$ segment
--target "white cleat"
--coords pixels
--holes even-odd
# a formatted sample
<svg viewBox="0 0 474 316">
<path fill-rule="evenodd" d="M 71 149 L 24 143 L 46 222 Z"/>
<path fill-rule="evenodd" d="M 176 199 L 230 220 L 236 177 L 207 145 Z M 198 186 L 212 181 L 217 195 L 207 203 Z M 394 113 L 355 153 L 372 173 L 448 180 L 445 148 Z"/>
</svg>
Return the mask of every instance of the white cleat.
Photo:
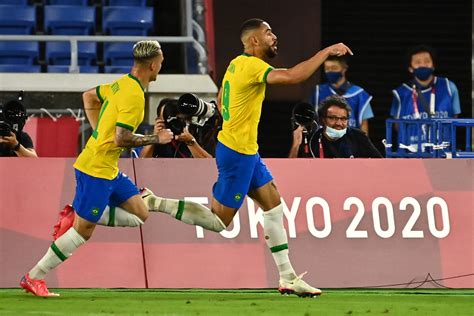
<svg viewBox="0 0 474 316">
<path fill-rule="evenodd" d="M 295 294 L 300 297 L 313 297 L 321 295 L 322 291 L 319 289 L 311 286 L 301 279 L 308 272 L 305 272 L 295 278 L 291 281 L 280 280 L 279 285 L 278 291 L 283 295 Z"/>
</svg>

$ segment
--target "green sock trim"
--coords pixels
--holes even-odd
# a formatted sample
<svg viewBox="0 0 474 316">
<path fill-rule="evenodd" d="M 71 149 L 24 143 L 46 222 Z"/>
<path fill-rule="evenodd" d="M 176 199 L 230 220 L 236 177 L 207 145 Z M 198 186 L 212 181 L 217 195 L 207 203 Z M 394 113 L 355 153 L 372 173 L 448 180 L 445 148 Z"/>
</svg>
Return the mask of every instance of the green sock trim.
<svg viewBox="0 0 474 316">
<path fill-rule="evenodd" d="M 184 200 L 179 200 L 178 206 L 178 210 L 176 215 L 176 219 L 181 220 L 182 216 L 184 212 L 184 208 L 185 204 Z"/>
<path fill-rule="evenodd" d="M 109 210 L 110 210 L 109 213 L 109 219 L 107 225 L 108 226 L 114 227 L 115 225 L 115 212 L 116 214 L 115 209 L 116 211 L 115 207 L 110 207 Z"/>
<path fill-rule="evenodd" d="M 56 255 L 63 261 L 65 261 L 67 258 L 56 245 L 54 242 L 51 244 L 51 248 Z"/>
<path fill-rule="evenodd" d="M 288 249 L 288 244 L 283 244 L 281 245 L 275 246 L 270 248 L 271 252 L 273 253 L 278 252 L 283 250 Z"/>
</svg>

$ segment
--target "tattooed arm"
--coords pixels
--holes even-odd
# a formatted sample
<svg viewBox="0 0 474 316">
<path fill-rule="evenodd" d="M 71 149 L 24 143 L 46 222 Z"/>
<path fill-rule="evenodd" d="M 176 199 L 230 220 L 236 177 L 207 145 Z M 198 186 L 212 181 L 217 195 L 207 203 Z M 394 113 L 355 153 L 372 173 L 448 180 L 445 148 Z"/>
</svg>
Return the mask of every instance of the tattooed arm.
<svg viewBox="0 0 474 316">
<path fill-rule="evenodd" d="M 131 131 L 125 128 L 117 126 L 116 129 L 115 140 L 115 144 L 120 147 L 137 147 L 152 144 L 165 144 L 170 142 L 174 137 L 172 132 L 168 129 L 164 129 L 155 134 L 151 135 L 147 135 L 135 134 Z"/>
</svg>

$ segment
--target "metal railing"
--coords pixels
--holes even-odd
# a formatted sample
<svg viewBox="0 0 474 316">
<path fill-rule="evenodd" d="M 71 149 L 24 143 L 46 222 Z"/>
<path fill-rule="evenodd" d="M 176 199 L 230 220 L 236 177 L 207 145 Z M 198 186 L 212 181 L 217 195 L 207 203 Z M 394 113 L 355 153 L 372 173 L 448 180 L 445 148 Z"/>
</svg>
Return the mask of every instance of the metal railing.
<svg viewBox="0 0 474 316">
<path fill-rule="evenodd" d="M 198 67 L 201 74 L 207 74 L 207 52 L 203 45 L 204 35 L 202 30 L 199 25 L 193 20 L 192 13 L 192 0 L 186 0 L 186 21 L 185 36 L 121 36 L 93 35 L 89 36 L 85 35 L 0 35 L 0 41 L 28 41 L 51 42 L 69 42 L 71 49 L 71 62 L 69 70 L 70 73 L 78 73 L 80 69 L 78 63 L 78 42 L 134 42 L 142 40 L 156 40 L 162 43 L 191 43 L 198 54 Z M 198 39 L 193 38 L 193 28 L 198 35 Z"/>
</svg>

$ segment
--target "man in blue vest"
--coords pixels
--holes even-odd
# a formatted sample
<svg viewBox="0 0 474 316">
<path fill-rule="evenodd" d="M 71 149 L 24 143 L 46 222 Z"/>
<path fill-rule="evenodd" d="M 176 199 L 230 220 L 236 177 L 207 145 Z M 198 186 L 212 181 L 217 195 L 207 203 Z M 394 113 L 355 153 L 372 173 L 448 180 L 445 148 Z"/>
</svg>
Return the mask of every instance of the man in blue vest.
<svg viewBox="0 0 474 316">
<path fill-rule="evenodd" d="M 434 75 L 435 65 L 435 58 L 433 50 L 427 46 L 422 45 L 411 48 L 408 54 L 408 70 L 413 76 L 413 78 L 392 91 L 394 96 L 391 107 L 390 114 L 394 119 L 418 119 L 441 118 L 456 118 L 461 111 L 458 90 L 455 84 L 451 81 L 444 77 L 439 77 Z M 416 142 L 417 136 L 415 127 L 408 131 L 408 136 L 411 143 Z"/>
<path fill-rule="evenodd" d="M 338 95 L 343 97 L 349 104 L 352 110 L 349 120 L 348 125 L 363 130 L 368 136 L 369 130 L 368 120 L 374 116 L 370 103 L 372 96 L 367 93 L 364 89 L 348 81 L 346 75 L 348 68 L 347 59 L 343 56 L 330 56 L 324 63 L 324 71 L 328 82 L 320 85 L 316 85 L 312 102 L 318 107 L 328 96 Z"/>
</svg>

